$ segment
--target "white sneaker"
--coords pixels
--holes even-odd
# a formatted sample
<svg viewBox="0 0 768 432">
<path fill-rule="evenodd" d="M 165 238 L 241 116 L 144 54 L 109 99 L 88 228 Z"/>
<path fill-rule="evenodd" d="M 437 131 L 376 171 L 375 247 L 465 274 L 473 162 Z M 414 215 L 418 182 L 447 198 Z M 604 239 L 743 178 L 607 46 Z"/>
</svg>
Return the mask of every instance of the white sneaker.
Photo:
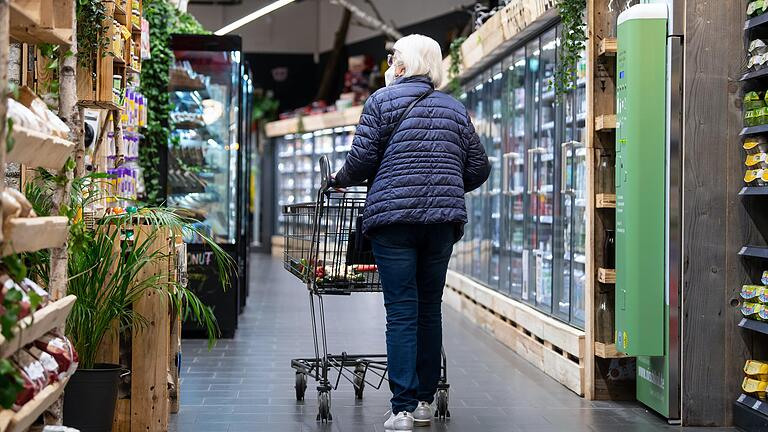
<svg viewBox="0 0 768 432">
<path fill-rule="evenodd" d="M 417 427 L 425 427 L 430 426 L 433 415 L 431 404 L 421 401 L 412 414 L 414 421 L 414 425 Z"/>
<path fill-rule="evenodd" d="M 400 431 L 412 432 L 414 424 L 414 418 L 410 413 L 406 412 L 401 412 L 396 415 L 391 411 L 389 419 L 385 421 L 384 426 L 385 432 L 402 432 Z"/>
</svg>

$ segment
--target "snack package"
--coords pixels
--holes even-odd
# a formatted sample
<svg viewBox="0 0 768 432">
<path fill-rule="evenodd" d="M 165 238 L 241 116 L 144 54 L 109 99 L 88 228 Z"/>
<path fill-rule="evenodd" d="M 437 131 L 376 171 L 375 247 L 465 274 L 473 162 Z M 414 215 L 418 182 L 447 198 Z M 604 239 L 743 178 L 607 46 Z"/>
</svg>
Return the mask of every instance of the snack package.
<svg viewBox="0 0 768 432">
<path fill-rule="evenodd" d="M 744 108 L 746 111 L 750 111 L 765 107 L 766 103 L 759 93 L 755 91 L 747 92 L 743 98 Z"/>
<path fill-rule="evenodd" d="M 33 357 L 38 360 L 43 367 L 47 378 L 47 384 L 49 385 L 59 381 L 62 377 L 59 371 L 59 366 L 55 359 L 49 353 L 45 352 L 34 346 L 30 346 L 26 351 Z"/>
<path fill-rule="evenodd" d="M 21 350 L 16 352 L 13 357 L 15 362 L 26 374 L 32 381 L 36 395 L 39 392 L 48 385 L 48 377 L 42 364 L 35 358 L 25 350 Z"/>
<path fill-rule="evenodd" d="M 44 307 L 49 304 L 50 300 L 50 296 L 48 292 L 38 285 L 33 281 L 25 277 L 20 284 L 21 288 L 28 292 L 28 293 L 33 292 L 40 297 L 40 302 L 37 309 Z"/>
<path fill-rule="evenodd" d="M 750 378 L 755 379 L 761 381 L 768 381 L 768 363 L 755 360 L 747 360 L 744 367 L 744 371 Z"/>
<path fill-rule="evenodd" d="M 742 289 L 740 294 L 742 298 L 748 302 L 757 303 L 759 302 L 759 297 L 765 292 L 766 288 L 765 286 L 755 285 L 743 285 Z"/>
<path fill-rule="evenodd" d="M 756 0 L 749 3 L 747 9 L 747 15 L 750 17 L 754 17 L 760 15 L 765 12 L 768 8 L 768 1 L 764 0 Z"/>
<path fill-rule="evenodd" d="M 760 39 L 755 39 L 750 42 L 748 49 L 748 52 L 753 55 L 758 54 L 764 54 L 768 51 L 768 47 L 764 41 Z"/>
<path fill-rule="evenodd" d="M 768 168 L 768 154 L 764 153 L 756 153 L 747 155 L 745 161 L 745 165 L 749 167 L 754 167 L 756 166 L 762 168 Z"/>
<path fill-rule="evenodd" d="M 764 400 L 766 399 L 766 389 L 768 386 L 768 382 L 756 380 L 748 377 L 745 377 L 742 384 L 742 388 L 745 393 L 751 394 L 757 396 L 759 399 Z"/>
<path fill-rule="evenodd" d="M 743 302 L 741 308 L 741 312 L 744 317 L 757 320 L 761 320 L 760 313 L 762 311 L 765 309 L 763 305 L 758 303 L 752 302 Z"/>
<path fill-rule="evenodd" d="M 755 169 L 753 170 L 747 170 L 745 173 L 744 180 L 746 184 L 753 184 L 758 186 L 762 186 L 768 183 L 768 170 L 760 169 Z"/>
<path fill-rule="evenodd" d="M 763 136 L 750 136 L 744 140 L 743 145 L 743 149 L 748 153 L 768 152 L 768 139 Z"/>
<path fill-rule="evenodd" d="M 34 345 L 41 350 L 51 355 L 58 363 L 60 376 L 67 376 L 73 373 L 77 368 L 79 360 L 76 352 L 72 344 L 65 336 L 60 334 L 56 331 L 51 331 L 34 342 Z"/>
<path fill-rule="evenodd" d="M 17 317 L 20 321 L 31 313 L 31 302 L 28 294 L 22 288 L 6 275 L 1 275 L 0 280 L 0 298 L 4 299 L 12 291 L 20 293 L 20 301 L 19 301 L 21 308 Z"/>
<path fill-rule="evenodd" d="M 20 376 L 23 381 L 23 386 L 22 390 L 18 394 L 16 400 L 12 408 L 14 411 L 18 411 L 21 407 L 33 398 L 37 393 L 35 389 L 35 384 L 33 379 L 29 377 L 22 367 L 17 364 L 15 364 Z"/>
</svg>

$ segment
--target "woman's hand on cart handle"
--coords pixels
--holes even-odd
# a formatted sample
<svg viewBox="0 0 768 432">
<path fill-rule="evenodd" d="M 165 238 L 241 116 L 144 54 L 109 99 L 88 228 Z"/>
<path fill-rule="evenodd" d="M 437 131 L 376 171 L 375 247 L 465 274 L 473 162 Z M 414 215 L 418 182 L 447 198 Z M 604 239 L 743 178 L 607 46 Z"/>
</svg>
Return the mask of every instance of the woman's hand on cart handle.
<svg viewBox="0 0 768 432">
<path fill-rule="evenodd" d="M 336 186 L 336 175 L 338 171 L 337 172 L 331 173 L 329 180 L 328 189 L 333 189 L 339 192 L 346 192 L 346 188 L 341 188 Z"/>
</svg>

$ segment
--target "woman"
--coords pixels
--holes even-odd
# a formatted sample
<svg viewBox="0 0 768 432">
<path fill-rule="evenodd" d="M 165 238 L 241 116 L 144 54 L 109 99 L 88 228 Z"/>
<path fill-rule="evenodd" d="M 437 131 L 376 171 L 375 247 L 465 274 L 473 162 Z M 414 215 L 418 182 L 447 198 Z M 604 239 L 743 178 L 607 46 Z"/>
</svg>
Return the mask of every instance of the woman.
<svg viewBox="0 0 768 432">
<path fill-rule="evenodd" d="M 481 186 L 489 176 L 490 164 L 464 106 L 449 95 L 433 90 L 442 82 L 442 58 L 439 44 L 431 38 L 420 35 L 409 35 L 397 41 L 388 59 L 389 67 L 385 74 L 386 87 L 376 92 L 366 101 L 350 152 L 343 166 L 335 176 L 334 187 L 344 187 L 369 181 L 370 187 L 363 216 L 362 232 L 370 238 L 382 285 L 387 318 L 386 334 L 392 413 L 384 426 L 387 431 L 410 431 L 414 425 L 428 426 L 432 417 L 431 407 L 440 375 L 442 334 L 441 321 L 441 303 L 448 265 L 454 243 L 462 236 L 467 217 L 464 194 Z"/>
</svg>

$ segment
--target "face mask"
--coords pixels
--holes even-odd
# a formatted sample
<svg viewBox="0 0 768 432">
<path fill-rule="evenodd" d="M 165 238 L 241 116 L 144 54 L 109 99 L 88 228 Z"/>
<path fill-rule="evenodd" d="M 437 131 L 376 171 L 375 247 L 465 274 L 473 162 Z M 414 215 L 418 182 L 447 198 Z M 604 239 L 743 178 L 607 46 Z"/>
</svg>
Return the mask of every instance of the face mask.
<svg viewBox="0 0 768 432">
<path fill-rule="evenodd" d="M 395 73 L 395 66 L 392 66 L 387 69 L 384 74 L 385 80 L 385 86 L 389 86 L 393 83 L 396 78 Z"/>
</svg>

